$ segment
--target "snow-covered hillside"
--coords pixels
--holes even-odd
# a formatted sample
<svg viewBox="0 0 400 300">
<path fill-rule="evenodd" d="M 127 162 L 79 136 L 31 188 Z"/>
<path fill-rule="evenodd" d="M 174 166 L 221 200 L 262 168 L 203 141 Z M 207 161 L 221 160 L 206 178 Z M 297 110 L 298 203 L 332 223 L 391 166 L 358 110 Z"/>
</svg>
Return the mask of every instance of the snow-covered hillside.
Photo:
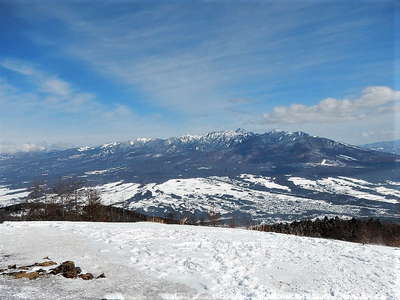
<svg viewBox="0 0 400 300">
<path fill-rule="evenodd" d="M 369 144 L 363 145 L 362 147 L 378 151 L 386 152 L 396 154 L 400 154 L 400 140 L 395 140 L 393 141 L 388 141 L 380 142 Z"/>
<path fill-rule="evenodd" d="M 106 279 L 87 281 L 57 277 L 40 278 L 36 280 L 18 280 L 0 277 L 0 299 L 16 299 L 394 299 L 400 299 L 400 248 L 357 244 L 352 243 L 236 229 L 171 225 L 152 223 L 83 223 L 61 222 L 7 222 L 0 225 L 0 267 L 12 264 L 26 264 L 38 261 L 47 256 L 58 262 L 73 260 L 85 271 L 89 270 L 94 273 L 106 273 Z"/>
<path fill-rule="evenodd" d="M 2 185 L 11 185 L 17 188 L 26 187 L 36 181 L 53 182 L 61 177 L 83 177 L 92 183 L 105 183 L 119 180 L 144 182 L 142 183 L 160 182 L 177 178 L 190 178 L 216 176 L 238 176 L 244 173 L 273 176 L 290 174 L 294 176 L 337 175 L 365 174 L 380 171 L 376 179 L 395 180 L 391 171 L 400 166 L 400 156 L 366 149 L 323 138 L 312 136 L 302 132 L 271 131 L 260 134 L 240 130 L 230 131 L 211 132 L 201 136 L 184 136 L 165 139 L 150 139 L 142 138 L 125 142 L 114 142 L 95 147 L 83 147 L 67 149 L 62 151 L 43 151 L 2 156 L 0 167 L 0 181 Z"/>
<path fill-rule="evenodd" d="M 9 187 L 0 185 L 0 207 L 4 207 L 15 204 L 16 204 L 27 201 L 24 199 L 28 196 L 29 192 L 25 189 L 10 189 Z"/>
<path fill-rule="evenodd" d="M 400 191 L 396 185 L 385 183 L 379 184 L 348 177 L 327 177 L 315 180 L 300 177 L 282 176 L 278 178 L 245 174 L 233 178 L 213 176 L 205 178 L 172 179 L 161 183 L 142 184 L 119 181 L 97 186 L 102 195 L 103 205 L 113 205 L 138 211 L 151 215 L 166 216 L 173 213 L 177 219 L 188 214 L 200 219 L 210 212 L 218 213 L 227 220 L 235 217 L 235 222 L 243 225 L 251 220 L 256 223 L 265 222 L 269 223 L 327 216 L 358 217 L 376 217 L 399 218 L 398 212 L 396 208 L 400 203 Z"/>
<path fill-rule="evenodd" d="M 308 178 L 288 175 L 275 177 L 246 174 L 241 174 L 235 177 L 212 176 L 203 178 L 186 178 L 172 179 L 159 183 L 151 183 L 143 184 L 121 180 L 95 186 L 100 193 L 104 205 L 111 205 L 137 211 L 148 215 L 180 219 L 187 216 L 192 217 L 196 220 L 207 219 L 210 213 L 218 213 L 226 223 L 234 222 L 238 225 L 246 225 L 250 223 L 270 223 L 328 216 L 355 217 L 374 217 L 385 218 L 397 221 L 400 217 L 398 208 L 400 204 L 400 187 L 398 182 L 389 182 L 375 183 L 364 180 L 341 176 L 331 177 Z M 28 191 L 23 189 L 12 189 L 6 186 L 0 186 L 0 208 L 27 201 L 24 197 L 28 196 Z M 97 174 L 103 175 L 107 170 L 99 170 Z M 42 198 L 36 201 L 44 201 Z"/>
</svg>

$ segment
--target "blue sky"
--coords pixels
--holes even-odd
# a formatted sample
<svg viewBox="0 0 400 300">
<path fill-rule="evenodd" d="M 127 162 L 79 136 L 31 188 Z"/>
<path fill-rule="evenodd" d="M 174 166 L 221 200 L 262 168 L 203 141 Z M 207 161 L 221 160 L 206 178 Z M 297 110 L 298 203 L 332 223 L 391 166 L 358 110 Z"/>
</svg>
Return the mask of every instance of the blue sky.
<svg viewBox="0 0 400 300">
<path fill-rule="evenodd" d="M 399 138 L 399 84 L 395 80 L 398 69 L 399 7 L 396 1 L 172 1 L 30 1 L 0 0 L 0 144 L 5 149 L 23 147 L 31 149 L 44 144 L 93 144 L 139 137 L 164 137 L 185 134 L 200 134 L 208 131 L 241 128 L 260 132 L 272 129 L 299 130 L 356 144 Z"/>
</svg>

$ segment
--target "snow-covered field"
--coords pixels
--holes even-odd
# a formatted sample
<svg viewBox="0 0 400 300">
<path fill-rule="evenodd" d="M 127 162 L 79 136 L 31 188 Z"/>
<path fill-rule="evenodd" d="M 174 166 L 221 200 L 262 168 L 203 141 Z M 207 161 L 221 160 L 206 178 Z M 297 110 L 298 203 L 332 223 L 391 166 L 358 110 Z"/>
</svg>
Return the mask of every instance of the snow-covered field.
<svg viewBox="0 0 400 300">
<path fill-rule="evenodd" d="M 25 189 L 10 189 L 9 187 L 0 185 L 0 207 L 4 207 L 26 201 L 23 199 L 30 193 Z"/>
<path fill-rule="evenodd" d="M 84 223 L 62 222 L 7 222 L 0 225 L 0 267 L 12 264 L 27 264 L 39 261 L 46 256 L 58 262 L 72 260 L 86 272 L 105 273 L 106 279 L 86 281 L 55 276 L 33 280 L 0 278 L 0 299 L 198 299 L 400 299 L 400 248 L 357 244 L 345 242 L 236 229 L 171 225 L 152 223 Z"/>
<path fill-rule="evenodd" d="M 120 181 L 105 184 L 97 187 L 101 193 L 104 205 L 110 204 L 144 212 L 151 215 L 167 216 L 172 211 L 184 214 L 188 212 L 195 214 L 207 213 L 211 211 L 220 213 L 224 217 L 229 218 L 233 215 L 238 216 L 247 216 L 256 222 L 265 222 L 269 223 L 327 216 L 358 217 L 400 217 L 393 207 L 400 202 L 400 190 L 386 184 L 373 183 L 358 179 L 345 177 L 328 177 L 317 180 L 287 176 L 278 181 L 276 178 L 259 176 L 248 174 L 243 174 L 235 178 L 219 177 L 173 179 L 160 183 L 140 184 Z"/>
<path fill-rule="evenodd" d="M 399 203 L 396 198 L 400 197 L 400 192 L 396 190 L 383 187 L 377 185 L 369 182 L 352 178 L 344 177 L 335 178 L 331 177 L 325 178 L 318 180 L 311 180 L 298 177 L 291 177 L 288 179 L 294 183 L 294 184 L 306 189 L 334 194 L 351 196 L 354 197 L 374 201 L 380 201 L 390 203 Z"/>
</svg>

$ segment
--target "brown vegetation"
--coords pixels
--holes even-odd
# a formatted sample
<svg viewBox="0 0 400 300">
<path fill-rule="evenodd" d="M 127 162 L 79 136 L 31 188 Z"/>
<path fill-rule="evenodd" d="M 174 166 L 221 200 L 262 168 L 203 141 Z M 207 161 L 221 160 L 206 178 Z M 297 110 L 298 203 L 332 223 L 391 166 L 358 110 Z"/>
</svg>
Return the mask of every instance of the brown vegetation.
<svg viewBox="0 0 400 300">
<path fill-rule="evenodd" d="M 80 206 L 78 210 L 71 210 L 64 206 L 58 203 L 48 204 L 40 202 L 35 203 L 22 203 L 11 206 L 0 208 L 0 223 L 4 221 L 79 221 L 102 222 L 139 222 L 146 221 L 170 224 L 179 224 L 179 221 L 171 219 L 151 216 L 149 216 L 133 211 L 121 208 L 103 205 L 98 203 L 94 204 Z"/>
<path fill-rule="evenodd" d="M 6 268 L 0 269 L 0 275 L 12 277 L 16 279 L 20 279 L 25 278 L 31 280 L 46 276 L 55 275 L 60 275 L 66 278 L 72 278 L 70 279 L 80 278 L 84 280 L 88 280 L 106 278 L 106 276 L 102 273 L 96 277 L 91 273 L 80 274 L 82 271 L 80 267 L 76 267 L 74 261 L 66 261 L 62 263 L 56 267 L 49 270 L 40 269 L 36 271 L 28 271 L 32 268 L 36 266 L 48 267 L 53 265 L 57 265 L 57 263 L 50 261 L 46 261 L 44 262 L 31 264 L 33 265 L 23 266 L 11 265 Z"/>
</svg>

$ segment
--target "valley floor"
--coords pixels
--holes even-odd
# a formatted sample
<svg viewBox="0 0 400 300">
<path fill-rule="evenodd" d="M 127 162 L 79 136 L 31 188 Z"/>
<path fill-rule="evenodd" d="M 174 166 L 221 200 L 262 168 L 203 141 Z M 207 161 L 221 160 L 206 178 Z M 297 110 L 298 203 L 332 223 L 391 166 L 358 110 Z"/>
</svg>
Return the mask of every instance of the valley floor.
<svg viewBox="0 0 400 300">
<path fill-rule="evenodd" d="M 0 225 L 0 268 L 12 264 L 29 264 L 40 261 L 46 256 L 60 263 L 71 259 L 86 272 L 91 272 L 96 275 L 105 272 L 106 279 L 87 281 L 56 276 L 34 280 L 0 278 L 0 299 L 11 299 L 400 299 L 400 248 L 358 244 L 346 242 L 225 228 L 172 225 L 152 223 L 16 222 L 6 222 Z"/>
</svg>

